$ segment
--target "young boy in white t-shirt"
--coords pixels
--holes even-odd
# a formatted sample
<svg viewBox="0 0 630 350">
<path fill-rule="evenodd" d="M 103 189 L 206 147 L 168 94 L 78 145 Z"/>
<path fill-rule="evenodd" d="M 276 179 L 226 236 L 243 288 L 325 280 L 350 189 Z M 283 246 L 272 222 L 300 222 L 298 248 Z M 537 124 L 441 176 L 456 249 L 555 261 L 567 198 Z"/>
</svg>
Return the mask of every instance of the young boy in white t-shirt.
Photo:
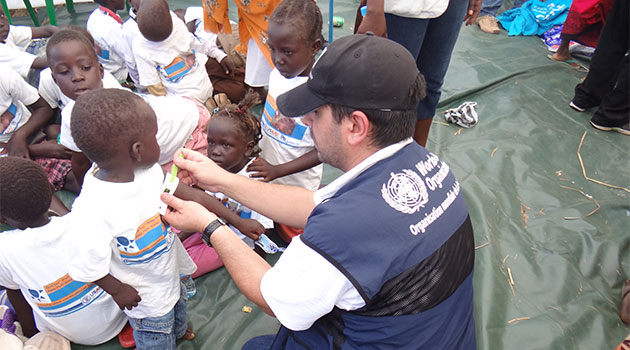
<svg viewBox="0 0 630 350">
<path fill-rule="evenodd" d="M 208 59 L 207 54 L 217 55 L 217 51 L 211 50 L 209 46 L 205 46 L 188 31 L 185 24 L 174 13 L 170 11 L 165 0 L 143 0 L 136 18 L 139 29 L 142 35 L 134 39 L 133 48 L 141 84 L 146 87 L 151 94 L 160 95 L 186 96 L 204 104 L 212 97 L 213 89 L 211 82 L 205 69 L 205 65 Z M 215 57 L 219 61 L 223 60 L 226 54 L 221 52 L 222 57 Z"/>
<path fill-rule="evenodd" d="M 84 175 L 91 163 L 80 151 L 72 138 L 70 125 L 73 102 L 80 95 L 88 91 L 105 87 L 112 87 L 123 89 L 117 84 L 107 85 L 103 73 L 102 67 L 99 63 L 90 43 L 82 33 L 73 30 L 63 29 L 51 37 L 47 45 L 47 53 L 53 78 L 61 91 L 70 100 L 61 112 L 61 129 L 58 142 L 72 151 L 72 168 L 77 180 L 81 184 Z M 207 143 L 205 132 L 205 126 L 209 117 L 209 113 L 205 107 L 190 99 L 182 97 L 144 96 L 158 116 L 159 131 L 157 136 L 161 151 L 160 164 L 167 166 L 177 149 L 183 146 L 201 151 L 205 150 Z"/>
<path fill-rule="evenodd" d="M 126 40 L 124 40 L 123 22 L 120 16 L 116 12 L 124 8 L 125 4 L 125 0 L 94 0 L 100 6 L 93 11 L 88 18 L 86 27 L 100 48 L 99 59 L 105 70 L 111 73 L 115 78 L 121 82 L 127 81 L 128 74 L 132 76 L 132 80 L 136 81 L 137 77 L 135 68 L 136 64 L 131 48 Z"/>
<path fill-rule="evenodd" d="M 52 73 L 50 68 L 46 68 L 40 72 L 40 77 L 38 91 L 40 95 L 49 105 L 53 110 L 57 109 L 62 110 L 72 99 L 64 94 L 63 93 L 53 78 Z M 105 71 L 103 72 L 102 83 L 104 88 L 122 88 L 119 82 L 111 73 Z M 91 35 L 85 28 L 77 26 L 69 26 L 64 28 L 64 30 L 70 29 L 84 35 L 95 48 L 95 52 L 99 52 Z"/>
<path fill-rule="evenodd" d="M 32 39 L 49 37 L 57 31 L 57 27 L 49 25 L 38 27 L 16 26 L 10 25 L 4 13 L 0 10 L 0 64 L 7 64 L 16 71 L 23 77 L 26 78 L 30 69 L 42 69 L 47 66 L 46 57 L 41 57 L 25 52 L 26 47 Z"/>
<path fill-rule="evenodd" d="M 112 297 L 96 285 L 76 281 L 69 277 L 65 261 L 67 256 L 66 247 L 72 243 L 66 229 L 72 225 L 72 215 L 49 218 L 48 210 L 53 194 L 42 167 L 30 160 L 16 157 L 0 157 L 0 222 L 11 224 L 14 230 L 0 233 L 0 285 L 7 288 L 9 299 L 16 312 L 24 334 L 29 337 L 40 331 L 53 331 L 78 344 L 93 345 L 104 343 L 116 336 L 126 323 L 126 316 L 117 306 Z"/>
<path fill-rule="evenodd" d="M 96 283 L 109 293 L 126 284 L 134 288 L 141 298 L 135 307 L 132 292 L 119 300 L 115 294 L 113 299 L 121 306 L 128 307 L 125 311 L 132 326 L 137 349 L 174 349 L 176 338 L 192 339 L 195 335 L 186 325 L 186 292 L 180 282 L 180 274 L 189 275 L 197 269 L 179 240 L 169 227 L 162 222 L 159 212 L 161 187 L 165 176 L 157 162 L 160 152 L 156 138 L 157 124 L 155 114 L 142 98 L 128 91 L 117 89 L 101 89 L 87 92 L 76 100 L 72 113 L 72 135 L 77 145 L 94 164 L 86 175 L 81 193 L 74 202 L 72 214 L 77 216 L 70 230 L 75 239 L 69 248 L 69 275 L 76 280 Z"/>
</svg>

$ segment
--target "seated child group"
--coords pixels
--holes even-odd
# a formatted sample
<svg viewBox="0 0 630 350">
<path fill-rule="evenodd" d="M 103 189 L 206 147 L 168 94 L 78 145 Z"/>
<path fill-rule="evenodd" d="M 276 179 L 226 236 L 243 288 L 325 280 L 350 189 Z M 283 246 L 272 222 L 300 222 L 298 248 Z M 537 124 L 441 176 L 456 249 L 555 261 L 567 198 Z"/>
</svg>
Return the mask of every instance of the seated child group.
<svg viewBox="0 0 630 350">
<path fill-rule="evenodd" d="M 276 97 L 306 81 L 323 43 L 321 13 L 313 0 L 280 0 L 265 18 L 267 46 L 261 47 L 252 40 L 230 49 L 229 40 L 237 41 L 238 35 L 219 35 L 204 30 L 205 15 L 201 6 L 172 11 L 165 0 L 129 0 L 129 18 L 125 21 L 116 13 L 125 8 L 125 0 L 94 0 L 98 6 L 90 15 L 85 26 L 54 27 L 11 26 L 5 14 L 0 11 L 0 222 L 4 231 L 0 233 L 0 332 L 19 333 L 27 338 L 41 331 L 52 331 L 77 344 L 96 345 L 110 341 L 126 329 L 137 349 L 174 349 L 176 339 L 194 339 L 194 328 L 186 320 L 186 302 L 195 292 L 193 279 L 223 266 L 219 255 L 202 241 L 200 232 L 180 232 L 163 222 L 160 194 L 166 190 L 183 199 L 196 201 L 223 218 L 243 241 L 262 256 L 279 250 L 266 234 L 288 242 L 302 231 L 276 223 L 220 193 L 212 193 L 178 182 L 173 161 L 182 147 L 202 152 L 225 170 L 262 181 L 294 185 L 314 190 L 320 186 L 322 169 L 309 128 L 298 118 L 285 118 L 277 112 Z M 61 190 L 78 195 L 69 209 L 54 193 Z M 32 53 L 33 42 L 45 42 L 45 53 Z M 8 325 L 9 314 L 19 322 L 18 328 Z M 252 107 L 262 105 L 262 113 L 252 113 Z"/>
</svg>

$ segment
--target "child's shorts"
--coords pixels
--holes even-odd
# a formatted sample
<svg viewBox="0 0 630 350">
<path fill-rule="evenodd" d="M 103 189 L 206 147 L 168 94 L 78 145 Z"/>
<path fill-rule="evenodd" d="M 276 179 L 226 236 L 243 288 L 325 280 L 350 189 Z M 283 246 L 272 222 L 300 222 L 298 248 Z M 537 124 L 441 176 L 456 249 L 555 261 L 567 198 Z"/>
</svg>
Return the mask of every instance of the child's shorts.
<svg viewBox="0 0 630 350">
<path fill-rule="evenodd" d="M 180 298 L 172 310 L 165 315 L 160 317 L 150 317 L 139 319 L 129 318 L 129 322 L 133 329 L 133 335 L 137 350 L 152 349 L 176 350 L 176 340 L 184 336 L 187 330 L 186 313 L 186 305 L 187 299 L 185 287 L 180 282 Z"/>
</svg>

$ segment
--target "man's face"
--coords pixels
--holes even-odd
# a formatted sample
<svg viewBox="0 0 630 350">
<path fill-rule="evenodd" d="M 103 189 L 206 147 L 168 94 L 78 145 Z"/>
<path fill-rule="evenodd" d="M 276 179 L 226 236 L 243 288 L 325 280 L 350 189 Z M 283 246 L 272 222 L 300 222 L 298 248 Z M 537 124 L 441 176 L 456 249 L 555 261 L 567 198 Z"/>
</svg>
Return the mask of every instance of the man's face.
<svg viewBox="0 0 630 350">
<path fill-rule="evenodd" d="M 345 149 L 343 146 L 341 127 L 341 123 L 338 123 L 332 114 L 331 108 L 327 105 L 325 105 L 308 114 L 302 118 L 302 122 L 311 127 L 311 132 L 318 154 L 319 160 L 323 162 L 338 168 L 344 170 L 345 160 Z"/>
<path fill-rule="evenodd" d="M 48 59 L 53 78 L 63 93 L 74 101 L 80 95 L 88 91 L 102 87 L 103 68 L 98 61 L 95 53 L 83 43 L 75 40 L 69 40 L 58 44 L 51 49 Z"/>
</svg>

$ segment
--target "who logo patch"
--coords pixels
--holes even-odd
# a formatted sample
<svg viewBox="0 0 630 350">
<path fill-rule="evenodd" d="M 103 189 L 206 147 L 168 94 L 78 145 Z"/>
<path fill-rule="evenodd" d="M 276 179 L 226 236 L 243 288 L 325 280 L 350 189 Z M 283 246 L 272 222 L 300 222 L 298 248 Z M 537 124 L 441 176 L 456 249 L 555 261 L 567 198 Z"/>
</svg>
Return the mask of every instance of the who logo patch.
<svg viewBox="0 0 630 350">
<path fill-rule="evenodd" d="M 416 212 L 428 202 L 428 192 L 423 180 L 416 172 L 404 168 L 402 173 L 391 173 L 390 178 L 386 184 L 383 184 L 381 191 L 382 196 L 386 203 L 396 210 L 406 214 L 412 214 Z"/>
</svg>

